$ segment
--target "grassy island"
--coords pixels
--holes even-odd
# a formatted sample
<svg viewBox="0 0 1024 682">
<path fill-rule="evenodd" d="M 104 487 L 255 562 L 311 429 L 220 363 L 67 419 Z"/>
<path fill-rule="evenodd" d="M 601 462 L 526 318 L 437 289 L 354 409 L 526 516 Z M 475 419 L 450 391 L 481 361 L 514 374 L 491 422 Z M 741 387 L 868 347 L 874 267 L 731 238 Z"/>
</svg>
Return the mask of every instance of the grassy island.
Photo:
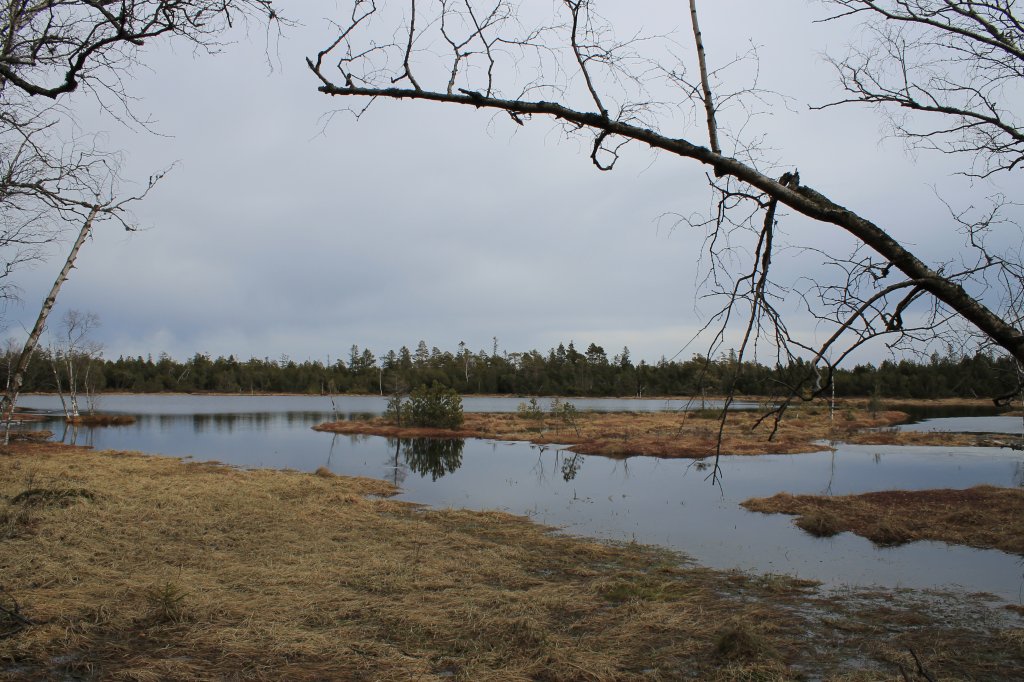
<svg viewBox="0 0 1024 682">
<path fill-rule="evenodd" d="M 572 414 L 570 418 L 545 412 L 524 416 L 520 413 L 466 413 L 461 428 L 449 429 L 399 426 L 383 417 L 325 423 L 317 426 L 318 430 L 347 434 L 363 434 L 407 438 L 480 438 L 563 445 L 576 453 L 620 457 L 641 455 L 672 458 L 701 458 L 715 454 L 719 430 L 719 410 L 700 410 L 689 412 L 672 411 L 618 413 L 582 411 Z M 721 453 L 732 455 L 789 454 L 815 452 L 825 449 L 821 441 L 841 441 L 851 443 L 909 445 L 997 445 L 1002 442 L 982 435 L 899 431 L 886 428 L 907 420 L 906 412 L 846 407 L 836 410 L 831 416 L 827 407 L 812 405 L 790 409 L 772 437 L 773 422 L 769 419 L 757 425 L 763 411 L 731 411 L 724 427 Z"/>
<path fill-rule="evenodd" d="M 801 528 L 814 535 L 826 537 L 849 531 L 866 538 L 881 546 L 891 546 L 919 540 L 934 540 L 980 548 L 991 548 L 1024 555 L 1024 489 L 978 486 L 963 490 L 885 491 L 843 496 L 795 495 L 783 493 L 767 498 L 754 498 L 741 504 L 751 511 L 797 515 L 795 523 Z"/>
</svg>

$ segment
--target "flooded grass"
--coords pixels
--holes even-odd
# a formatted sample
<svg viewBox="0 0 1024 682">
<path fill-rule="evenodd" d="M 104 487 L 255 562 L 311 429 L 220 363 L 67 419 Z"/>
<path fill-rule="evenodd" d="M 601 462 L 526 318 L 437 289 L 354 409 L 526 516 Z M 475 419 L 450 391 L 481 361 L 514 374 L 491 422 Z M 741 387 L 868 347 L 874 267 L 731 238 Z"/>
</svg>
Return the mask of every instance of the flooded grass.
<svg viewBox="0 0 1024 682">
<path fill-rule="evenodd" d="M 795 495 L 781 493 L 771 497 L 750 499 L 741 504 L 751 511 L 797 515 L 796 525 L 815 536 L 830 536 L 846 531 L 862 536 L 881 546 L 894 546 L 918 540 L 933 540 L 979 548 L 998 549 L 1011 553 L 1024 554 L 1024 489 L 979 486 L 963 490 L 885 491 L 843 496 Z"/>
<path fill-rule="evenodd" d="M 824 596 L 810 583 L 780 576 L 751 576 L 696 567 L 667 552 L 631 544 L 616 546 L 555 535 L 526 519 L 497 512 L 433 510 L 387 498 L 395 489 L 377 480 L 273 470 L 247 470 L 142 455 L 25 444 L 0 455 L 0 509 L 32 514 L 32 522 L 0 537 L 0 567 L 5 609 L 23 620 L 0 636 L 0 679 L 223 679 L 524 680 L 791 679 L 795 678 L 894 679 L 900 644 L 911 644 L 944 680 L 1010 677 L 1024 665 L 1018 614 L 962 598 L 928 597 L 923 608 L 898 595 Z M 881 606 L 922 614 L 913 621 L 870 613 Z M 955 619 L 933 606 L 949 602 L 971 613 Z"/>
</svg>

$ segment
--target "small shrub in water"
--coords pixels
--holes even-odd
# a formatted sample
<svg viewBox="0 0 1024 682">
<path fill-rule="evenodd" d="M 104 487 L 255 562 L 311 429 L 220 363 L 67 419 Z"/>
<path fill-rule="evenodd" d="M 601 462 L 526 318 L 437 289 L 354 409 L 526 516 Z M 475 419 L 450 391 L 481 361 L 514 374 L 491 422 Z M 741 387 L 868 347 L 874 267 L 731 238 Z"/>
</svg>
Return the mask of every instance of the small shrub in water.
<svg viewBox="0 0 1024 682">
<path fill-rule="evenodd" d="M 416 389 L 405 399 L 395 395 L 390 399 L 385 415 L 387 419 L 401 426 L 413 426 L 455 429 L 463 424 L 463 413 L 461 397 L 454 389 L 444 387 L 436 382 L 429 388 L 423 385 Z"/>
</svg>

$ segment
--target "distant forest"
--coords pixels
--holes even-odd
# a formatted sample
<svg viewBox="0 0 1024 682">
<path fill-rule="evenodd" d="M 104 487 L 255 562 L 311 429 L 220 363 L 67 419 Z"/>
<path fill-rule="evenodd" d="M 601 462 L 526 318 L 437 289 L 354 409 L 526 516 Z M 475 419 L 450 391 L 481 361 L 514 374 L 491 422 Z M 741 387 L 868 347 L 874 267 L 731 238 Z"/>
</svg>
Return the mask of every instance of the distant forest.
<svg viewBox="0 0 1024 682">
<path fill-rule="evenodd" d="M 535 350 L 521 353 L 493 352 L 471 352 L 462 343 L 455 353 L 428 347 L 422 340 L 414 351 L 404 347 L 379 357 L 369 350 L 352 345 L 347 358 L 330 362 L 259 358 L 243 360 L 197 354 L 182 363 L 168 356 L 98 359 L 82 352 L 71 358 L 55 349 L 41 350 L 33 359 L 26 378 L 24 391 L 54 392 L 58 381 L 67 386 L 67 367 L 74 367 L 79 391 L 274 393 L 361 393 L 392 394 L 436 382 L 464 394 L 500 394 L 582 396 L 686 396 L 723 394 L 736 374 L 737 360 L 732 351 L 710 361 L 699 355 L 683 360 L 633 363 L 628 347 L 610 357 L 602 347 L 592 343 L 581 353 L 571 341 L 543 354 Z M 878 365 L 865 364 L 836 372 L 835 395 L 898 398 L 992 397 L 1008 393 L 1017 386 L 1017 370 L 1011 359 L 982 354 L 960 357 L 934 355 L 926 361 L 886 361 Z M 806 375 L 807 362 L 798 360 L 786 366 L 767 366 L 745 361 L 740 369 L 736 393 L 759 396 L 775 396 L 786 392 L 797 377 Z M 8 352 L 8 368 L 13 360 Z"/>
</svg>

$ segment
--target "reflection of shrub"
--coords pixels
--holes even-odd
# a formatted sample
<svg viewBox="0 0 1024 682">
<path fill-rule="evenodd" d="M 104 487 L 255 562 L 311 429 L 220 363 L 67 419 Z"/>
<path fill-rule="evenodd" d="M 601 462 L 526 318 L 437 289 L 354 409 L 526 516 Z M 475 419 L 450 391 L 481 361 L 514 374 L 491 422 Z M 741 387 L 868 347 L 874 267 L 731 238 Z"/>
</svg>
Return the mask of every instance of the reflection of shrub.
<svg viewBox="0 0 1024 682">
<path fill-rule="evenodd" d="M 461 398 L 454 389 L 446 388 L 436 382 L 429 388 L 423 385 L 416 389 L 405 399 L 395 395 L 390 399 L 385 414 L 386 418 L 402 426 L 413 426 L 443 428 L 458 428 L 463 422 L 463 412 Z"/>
<path fill-rule="evenodd" d="M 418 438 L 403 441 L 403 455 L 411 470 L 424 477 L 429 474 L 435 481 L 448 473 L 453 472 L 461 466 L 464 441 L 460 439 L 445 439 Z"/>
<path fill-rule="evenodd" d="M 577 453 L 573 453 L 571 457 L 567 456 L 563 461 L 561 466 L 561 470 L 563 478 L 566 482 L 573 480 L 579 472 L 584 458 Z"/>
</svg>

